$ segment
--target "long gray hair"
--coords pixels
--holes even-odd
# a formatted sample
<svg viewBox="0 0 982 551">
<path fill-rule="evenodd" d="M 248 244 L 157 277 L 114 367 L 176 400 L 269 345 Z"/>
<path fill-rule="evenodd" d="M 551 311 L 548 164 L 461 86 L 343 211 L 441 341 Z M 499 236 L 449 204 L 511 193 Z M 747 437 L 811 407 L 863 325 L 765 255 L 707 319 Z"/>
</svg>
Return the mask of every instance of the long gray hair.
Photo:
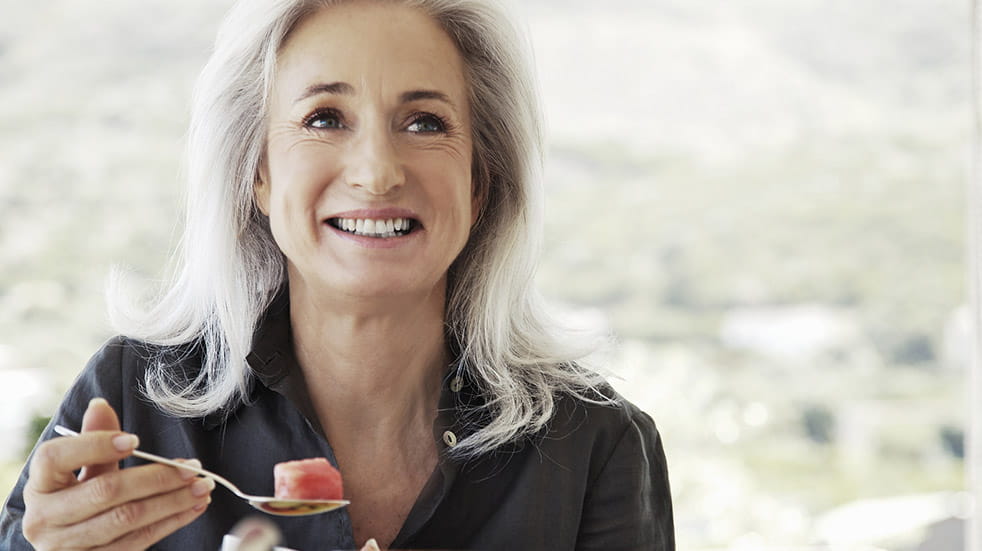
<svg viewBox="0 0 982 551">
<path fill-rule="evenodd" d="M 539 431 L 553 415 L 556 395 L 565 392 L 596 401 L 602 378 L 582 362 L 591 349 L 579 335 L 560 330 L 543 308 L 532 285 L 539 250 L 542 218 L 541 138 L 537 97 L 521 36 L 498 7 L 488 0 L 389 0 L 403 2 L 432 16 L 456 43 L 466 67 L 474 134 L 473 177 L 475 189 L 486 201 L 468 243 L 449 271 L 447 297 L 447 335 L 464 358 L 468 377 L 475 381 L 487 398 L 479 430 L 459 442 L 453 452 L 466 456 L 482 454 L 521 436 Z M 142 304 L 126 299 L 120 288 L 112 292 L 111 319 L 119 333 L 164 347 L 197 344 L 204 355 L 202 368 L 193 381 L 180 381 L 162 357 L 151 366 L 144 383 L 146 395 L 168 413 L 189 418 L 205 415 L 246 400 L 251 376 L 246 360 L 258 321 L 286 279 L 285 261 L 255 203 L 253 192 L 265 143 L 265 113 L 279 49 L 300 20 L 323 7 L 346 0 L 240 0 L 230 11 L 219 32 L 214 51 L 195 88 L 187 155 L 189 186 L 186 227 L 171 280 L 149 301 Z"/>
</svg>

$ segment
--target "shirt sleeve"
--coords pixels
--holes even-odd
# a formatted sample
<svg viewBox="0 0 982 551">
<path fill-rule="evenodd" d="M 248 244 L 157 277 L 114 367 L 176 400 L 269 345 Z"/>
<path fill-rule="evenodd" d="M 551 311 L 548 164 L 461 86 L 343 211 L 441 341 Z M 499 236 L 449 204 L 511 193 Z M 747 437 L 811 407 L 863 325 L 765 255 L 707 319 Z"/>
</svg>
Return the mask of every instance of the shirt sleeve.
<svg viewBox="0 0 982 551">
<path fill-rule="evenodd" d="M 666 460 L 660 436 L 653 421 L 646 413 L 626 405 L 633 411 L 627 426 L 596 478 L 588 486 L 576 549 L 580 551 L 628 551 L 675 551 L 673 515 Z"/>
<path fill-rule="evenodd" d="M 42 434 L 38 442 L 42 442 L 58 435 L 52 431 L 55 423 L 77 430 L 81 427 L 82 417 L 91 398 L 100 397 L 105 398 L 121 416 L 120 408 L 122 403 L 121 352 L 125 345 L 121 338 L 114 338 L 106 343 L 92 358 L 73 384 Z M 32 451 L 0 513 L 0 551 L 33 551 L 33 546 L 23 537 L 21 524 L 25 510 L 23 493 L 28 477 L 28 466 L 33 455 Z"/>
</svg>

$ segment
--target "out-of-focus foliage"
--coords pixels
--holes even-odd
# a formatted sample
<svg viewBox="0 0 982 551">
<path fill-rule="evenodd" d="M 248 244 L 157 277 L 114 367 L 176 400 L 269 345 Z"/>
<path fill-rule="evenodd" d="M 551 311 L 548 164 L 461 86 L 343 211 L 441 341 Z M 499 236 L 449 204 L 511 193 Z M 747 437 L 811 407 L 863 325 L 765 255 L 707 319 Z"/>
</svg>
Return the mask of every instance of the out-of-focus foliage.
<svg viewBox="0 0 982 551">
<path fill-rule="evenodd" d="M 31 418 L 25 440 L 24 455 L 25 457 L 29 454 L 51 420 L 50 416 L 39 415 Z"/>
</svg>

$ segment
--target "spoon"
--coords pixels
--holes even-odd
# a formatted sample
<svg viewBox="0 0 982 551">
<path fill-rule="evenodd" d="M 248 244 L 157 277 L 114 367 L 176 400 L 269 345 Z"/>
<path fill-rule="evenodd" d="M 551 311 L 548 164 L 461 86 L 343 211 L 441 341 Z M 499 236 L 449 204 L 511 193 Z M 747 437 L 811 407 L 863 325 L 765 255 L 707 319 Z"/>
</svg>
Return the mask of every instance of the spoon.
<svg viewBox="0 0 982 551">
<path fill-rule="evenodd" d="M 269 514 L 284 516 L 300 516 L 318 514 L 334 510 L 349 504 L 349 500 L 326 500 L 292 499 L 250 495 L 243 492 L 232 483 L 223 477 L 204 469 L 198 468 L 159 456 L 138 450 L 134 450 L 132 455 L 146 460 L 160 463 L 187 470 L 211 479 L 224 486 L 237 496 L 245 500 L 253 507 Z M 79 433 L 60 425 L 56 425 L 53 430 L 61 436 L 79 436 Z"/>
</svg>

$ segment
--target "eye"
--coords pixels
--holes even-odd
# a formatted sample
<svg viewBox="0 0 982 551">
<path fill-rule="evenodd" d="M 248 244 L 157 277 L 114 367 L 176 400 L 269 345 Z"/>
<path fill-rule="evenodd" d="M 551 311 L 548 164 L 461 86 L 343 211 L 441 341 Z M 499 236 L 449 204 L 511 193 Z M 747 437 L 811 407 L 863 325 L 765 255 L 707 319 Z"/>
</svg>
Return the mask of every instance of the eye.
<svg viewBox="0 0 982 551">
<path fill-rule="evenodd" d="M 447 125 L 443 119 L 435 115 L 423 113 L 415 116 L 410 124 L 407 128 L 408 132 L 421 133 L 441 133 L 446 131 Z"/>
<path fill-rule="evenodd" d="M 345 127 L 341 120 L 340 113 L 333 109 L 324 109 L 316 111 L 307 117 L 302 123 L 307 127 L 320 130 L 327 130 L 340 129 Z"/>
</svg>

